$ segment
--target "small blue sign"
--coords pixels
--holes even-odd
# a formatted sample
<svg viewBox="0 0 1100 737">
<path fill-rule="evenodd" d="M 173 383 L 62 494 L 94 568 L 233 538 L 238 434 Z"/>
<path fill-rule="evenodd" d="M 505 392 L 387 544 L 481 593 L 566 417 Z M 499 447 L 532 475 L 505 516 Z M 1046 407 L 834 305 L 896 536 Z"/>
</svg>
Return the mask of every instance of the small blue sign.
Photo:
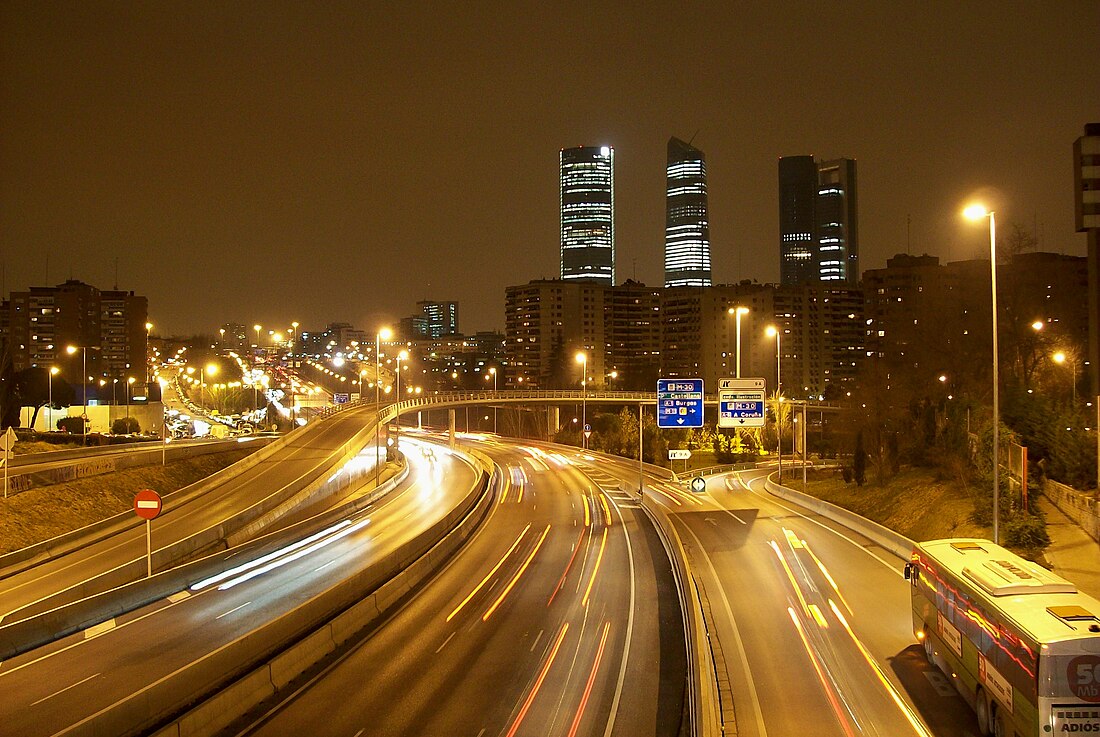
<svg viewBox="0 0 1100 737">
<path fill-rule="evenodd" d="M 703 399 L 704 391 L 702 379 L 657 379 L 657 423 L 659 428 L 688 428 L 701 427 L 703 423 Z"/>
<path fill-rule="evenodd" d="M 334 404 L 344 404 L 349 402 L 350 398 L 349 393 L 334 393 L 333 398 Z"/>
</svg>

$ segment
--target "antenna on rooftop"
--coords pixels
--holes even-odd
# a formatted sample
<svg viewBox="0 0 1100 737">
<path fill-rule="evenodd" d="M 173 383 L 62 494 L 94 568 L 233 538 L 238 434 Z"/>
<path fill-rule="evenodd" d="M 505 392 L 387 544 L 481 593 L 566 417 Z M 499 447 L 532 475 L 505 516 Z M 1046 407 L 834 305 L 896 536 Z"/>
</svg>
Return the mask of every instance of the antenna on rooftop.
<svg viewBox="0 0 1100 737">
<path fill-rule="evenodd" d="M 701 129 L 697 129 L 697 131 L 696 131 L 688 142 L 689 145 L 692 145 L 695 137 L 697 136 Z"/>
</svg>

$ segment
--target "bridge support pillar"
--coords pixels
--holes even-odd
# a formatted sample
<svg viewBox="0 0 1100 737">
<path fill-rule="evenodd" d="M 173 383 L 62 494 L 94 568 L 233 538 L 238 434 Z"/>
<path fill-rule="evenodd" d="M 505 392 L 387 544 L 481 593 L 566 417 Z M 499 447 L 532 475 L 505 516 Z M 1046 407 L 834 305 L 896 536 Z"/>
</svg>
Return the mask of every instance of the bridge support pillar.
<svg viewBox="0 0 1100 737">
<path fill-rule="evenodd" d="M 453 408 L 448 410 L 448 446 L 453 449 L 455 445 L 456 417 L 455 411 Z"/>
<path fill-rule="evenodd" d="M 556 434 L 560 425 L 560 418 L 559 407 L 555 406 L 549 406 L 547 412 L 547 440 L 552 440 Z"/>
</svg>

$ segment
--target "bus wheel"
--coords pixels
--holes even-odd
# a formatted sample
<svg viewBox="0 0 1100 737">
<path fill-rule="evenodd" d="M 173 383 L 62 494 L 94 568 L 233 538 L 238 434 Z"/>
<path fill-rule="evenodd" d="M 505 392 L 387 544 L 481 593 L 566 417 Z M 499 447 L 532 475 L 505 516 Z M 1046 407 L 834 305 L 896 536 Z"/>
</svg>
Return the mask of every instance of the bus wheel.
<svg viewBox="0 0 1100 737">
<path fill-rule="evenodd" d="M 992 723 L 991 716 L 991 705 L 985 693 L 982 689 L 978 689 L 976 696 L 976 702 L 975 707 L 980 735 L 992 735 L 991 728 Z"/>
<path fill-rule="evenodd" d="M 930 637 L 926 634 L 923 641 L 923 645 L 927 660 L 935 668 L 934 653 L 934 647 Z"/>
<path fill-rule="evenodd" d="M 1005 725 L 1003 717 L 999 709 L 994 709 L 992 723 L 994 737 L 1007 737 L 1008 731 Z"/>
</svg>

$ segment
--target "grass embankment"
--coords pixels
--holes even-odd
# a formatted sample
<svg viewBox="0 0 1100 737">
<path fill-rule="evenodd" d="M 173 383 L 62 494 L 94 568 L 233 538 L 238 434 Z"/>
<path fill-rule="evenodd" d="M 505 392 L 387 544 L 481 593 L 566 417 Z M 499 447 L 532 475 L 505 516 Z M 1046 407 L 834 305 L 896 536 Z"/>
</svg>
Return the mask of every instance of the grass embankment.
<svg viewBox="0 0 1100 737">
<path fill-rule="evenodd" d="M 192 484 L 247 456 L 250 451 L 236 450 L 168 463 L 167 467 L 156 465 L 133 468 L 65 483 L 33 488 L 0 501 L 0 553 L 6 553 L 59 535 L 131 509 L 134 495 L 139 490 L 149 488 L 163 495 Z"/>
<path fill-rule="evenodd" d="M 970 492 L 959 482 L 938 479 L 932 469 L 904 468 L 885 485 L 879 486 L 870 481 L 862 486 L 844 483 L 839 470 L 810 471 L 807 493 L 858 514 L 917 541 L 955 537 L 991 538 L 991 528 L 974 523 L 975 501 Z M 784 473 L 784 485 L 802 492 L 802 472 L 796 471 L 789 476 Z"/>
</svg>

